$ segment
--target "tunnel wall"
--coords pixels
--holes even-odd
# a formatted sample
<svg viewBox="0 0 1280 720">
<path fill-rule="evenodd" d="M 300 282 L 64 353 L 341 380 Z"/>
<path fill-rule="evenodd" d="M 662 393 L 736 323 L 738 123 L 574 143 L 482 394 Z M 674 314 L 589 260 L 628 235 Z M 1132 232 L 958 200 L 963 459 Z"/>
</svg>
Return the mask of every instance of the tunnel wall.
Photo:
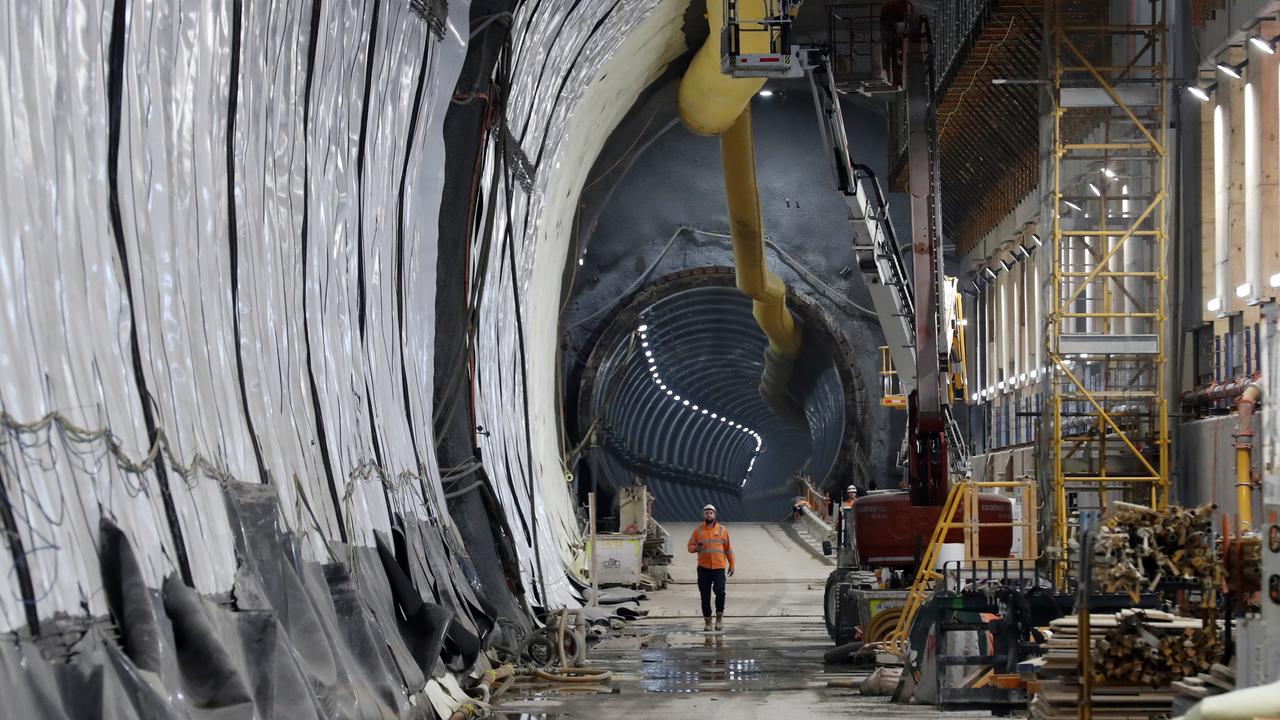
<svg viewBox="0 0 1280 720">
<path fill-rule="evenodd" d="M 450 17 L 415 12 L 408 3 L 233 2 L 211 10 L 194 5 L 83 2 L 17 3 L 0 12 L 6 44 L 2 74 L 4 190 L 3 328 L 4 484 L 23 548 L 9 550 L 30 571 L 30 588 L 18 588 L 20 572 L 0 576 L 0 625 L 19 627 L 33 598 L 40 615 L 105 611 L 97 550 L 98 519 L 112 519 L 139 548 L 146 583 L 156 589 L 175 570 L 203 594 L 230 592 L 238 564 L 220 483 L 269 483 L 278 494 L 287 528 L 301 538 L 305 559 L 318 560 L 325 540 L 373 546 L 373 531 L 389 529 L 392 515 L 438 519 L 441 503 L 430 430 L 435 221 L 442 182 L 440 124 L 466 48 L 467 2 L 453 2 Z"/>
<path fill-rule="evenodd" d="M 7 309 L 0 321 L 0 398 L 5 412 L 0 451 L 5 529 L 14 533 L 0 582 L 0 630 L 18 630 L 44 617 L 107 615 L 100 521 L 112 523 L 139 552 L 139 580 L 154 592 L 172 575 L 206 596 L 227 598 L 247 565 L 232 500 L 238 484 L 265 484 L 277 500 L 279 530 L 296 541 L 300 564 L 333 561 L 337 547 L 373 548 L 375 534 L 426 522 L 443 554 L 420 559 L 442 573 L 429 590 L 439 601 L 474 604 L 467 558 L 442 497 L 431 426 L 436 230 L 444 167 L 440 126 L 467 48 L 468 2 L 233 2 L 216 7 L 79 0 L 63 4 L 21 3 L 0 10 L 0 27 L 12 41 L 0 57 L 0 154 L 5 164 L 0 276 Z M 556 309 L 575 198 L 598 148 L 639 91 L 684 47 L 678 25 L 687 0 L 607 3 L 544 2 L 521 6 L 511 23 L 515 59 L 509 111 L 508 162 L 523 154 L 532 169 L 530 187 L 484 187 L 485 193 L 512 190 L 511 212 L 494 219 L 491 263 L 492 289 L 482 300 L 476 405 L 483 457 L 516 537 L 527 590 L 546 584 L 555 606 L 578 602 L 566 575 L 580 538 L 559 460 L 554 391 Z M 517 320 L 512 276 L 522 301 Z"/>
<path fill-rule="evenodd" d="M 496 133 L 481 176 L 490 179 L 493 161 L 504 154 L 527 158 L 530 177 L 486 180 L 484 194 L 498 193 L 503 197 L 481 222 L 492 227 L 485 266 L 478 271 L 491 285 L 482 302 L 477 357 L 476 422 L 487 430 L 478 437 L 482 458 L 491 467 L 505 467 L 507 478 L 496 485 L 517 533 L 525 537 L 520 557 L 527 586 L 543 568 L 577 564 L 581 542 L 560 448 L 556 391 L 557 330 L 562 279 L 578 197 L 586 174 L 604 141 L 641 91 L 685 48 L 679 29 L 688 0 L 646 0 L 642 1 L 543 4 L 535 12 L 528 6 L 513 32 L 512 94 L 506 113 L 507 147 L 500 146 L 504 131 Z M 571 601 L 572 590 L 562 572 L 548 574 L 547 592 L 553 607 Z M 535 518 L 518 517 L 517 509 L 531 502 L 538 509 Z M 473 248 L 477 262 L 483 255 L 482 247 Z"/>
</svg>

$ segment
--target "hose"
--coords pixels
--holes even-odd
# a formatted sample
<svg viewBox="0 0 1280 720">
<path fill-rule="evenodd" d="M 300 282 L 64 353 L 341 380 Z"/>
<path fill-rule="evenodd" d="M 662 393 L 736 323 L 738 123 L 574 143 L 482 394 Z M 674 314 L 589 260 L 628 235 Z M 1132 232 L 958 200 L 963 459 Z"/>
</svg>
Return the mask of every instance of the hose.
<svg viewBox="0 0 1280 720">
<path fill-rule="evenodd" d="M 568 616 L 568 609 L 562 609 L 558 631 L 558 647 L 561 667 L 564 668 L 568 666 L 565 649 L 565 635 Z"/>
<path fill-rule="evenodd" d="M 541 669 L 534 669 L 533 674 L 540 679 L 554 682 L 569 683 L 601 683 L 609 681 L 612 677 L 612 672 L 601 668 L 580 667 L 576 668 L 563 668 L 554 672 Z"/>
</svg>

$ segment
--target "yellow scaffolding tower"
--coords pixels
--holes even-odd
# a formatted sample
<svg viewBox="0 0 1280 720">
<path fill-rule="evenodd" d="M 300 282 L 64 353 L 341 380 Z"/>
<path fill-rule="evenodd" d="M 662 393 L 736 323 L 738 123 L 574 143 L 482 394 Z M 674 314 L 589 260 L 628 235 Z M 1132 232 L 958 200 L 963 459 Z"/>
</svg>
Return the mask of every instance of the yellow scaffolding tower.
<svg viewBox="0 0 1280 720">
<path fill-rule="evenodd" d="M 1134 0 L 1124 25 L 1109 24 L 1107 10 L 1079 12 L 1084 3 L 1056 3 L 1053 11 L 1054 175 L 1049 312 L 1045 320 L 1050 377 L 1052 548 L 1064 561 L 1081 515 L 1070 507 L 1105 509 L 1109 500 L 1120 498 L 1158 508 L 1167 504 L 1170 453 L 1166 391 L 1166 287 L 1167 187 L 1166 105 L 1169 92 L 1166 64 L 1165 0 Z M 1059 583 L 1065 582 L 1067 562 L 1059 562 Z"/>
</svg>

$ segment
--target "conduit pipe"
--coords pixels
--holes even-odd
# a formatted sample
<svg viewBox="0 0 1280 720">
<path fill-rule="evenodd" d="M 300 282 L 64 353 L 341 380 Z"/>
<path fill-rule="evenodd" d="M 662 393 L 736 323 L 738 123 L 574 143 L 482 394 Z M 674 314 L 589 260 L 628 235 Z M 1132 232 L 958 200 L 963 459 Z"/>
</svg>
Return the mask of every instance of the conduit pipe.
<svg viewBox="0 0 1280 720">
<path fill-rule="evenodd" d="M 1250 382 L 1237 399 L 1237 425 L 1234 433 L 1236 454 L 1236 487 L 1238 520 L 1237 535 L 1243 535 L 1251 531 L 1253 515 L 1252 508 L 1252 452 L 1254 433 L 1252 426 L 1252 417 L 1258 401 L 1262 395 L 1262 385 L 1256 382 Z"/>
<path fill-rule="evenodd" d="M 1244 390 L 1252 384 L 1259 381 L 1259 376 L 1255 375 L 1251 377 L 1239 377 L 1228 380 L 1217 382 L 1183 393 L 1180 398 L 1183 406 L 1200 407 L 1220 401 L 1238 397 Z"/>
<path fill-rule="evenodd" d="M 762 216 L 756 177 L 750 102 L 765 82 L 763 78 L 734 78 L 720 73 L 721 34 L 725 24 L 722 2 L 707 2 L 710 35 L 693 59 L 680 84 L 678 96 L 681 119 L 692 132 L 720 137 L 737 287 L 753 300 L 753 315 L 769 341 L 760 388 L 761 394 L 779 414 L 794 420 L 803 417 L 786 392 L 801 345 L 801 334 L 786 306 L 787 289 L 782 280 L 767 269 Z M 768 33 L 743 33 L 742 52 L 768 52 Z M 745 0 L 739 3 L 743 17 L 766 17 L 765 0 Z"/>
</svg>

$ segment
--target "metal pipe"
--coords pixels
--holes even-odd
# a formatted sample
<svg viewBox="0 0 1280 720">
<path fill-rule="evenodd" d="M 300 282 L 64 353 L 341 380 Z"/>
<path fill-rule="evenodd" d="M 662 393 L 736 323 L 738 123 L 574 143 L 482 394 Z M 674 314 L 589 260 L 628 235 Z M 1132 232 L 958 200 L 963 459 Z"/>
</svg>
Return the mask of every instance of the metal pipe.
<svg viewBox="0 0 1280 720">
<path fill-rule="evenodd" d="M 1238 397 L 1250 384 L 1258 381 L 1258 375 L 1250 377 L 1239 377 L 1224 381 L 1215 382 L 1200 388 L 1183 393 L 1180 399 L 1184 406 L 1198 407 Z"/>
<path fill-rule="evenodd" d="M 1252 417 L 1258 401 L 1262 395 L 1262 385 L 1252 381 L 1243 390 L 1237 401 L 1237 425 L 1234 433 L 1236 454 L 1236 488 L 1238 521 L 1237 534 L 1242 535 L 1251 531 L 1253 518 L 1252 505 L 1252 452 L 1254 432 L 1252 428 Z"/>
</svg>

